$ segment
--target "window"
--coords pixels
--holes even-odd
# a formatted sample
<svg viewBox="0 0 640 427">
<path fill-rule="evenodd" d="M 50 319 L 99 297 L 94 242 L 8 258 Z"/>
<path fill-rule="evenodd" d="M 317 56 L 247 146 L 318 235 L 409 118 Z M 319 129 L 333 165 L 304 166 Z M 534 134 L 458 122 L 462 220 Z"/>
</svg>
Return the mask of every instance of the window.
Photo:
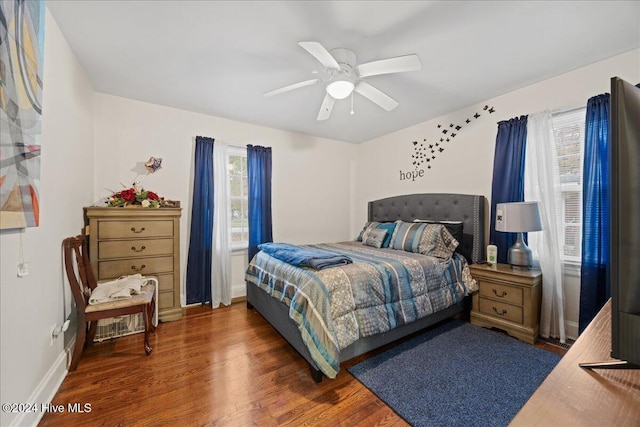
<svg viewBox="0 0 640 427">
<path fill-rule="evenodd" d="M 230 213 L 231 241 L 232 249 L 246 249 L 248 246 L 248 187 L 247 158 L 246 149 L 233 147 L 229 147 L 228 152 L 229 185 L 230 205 Z"/>
<path fill-rule="evenodd" d="M 554 114 L 552 118 L 553 131 L 557 152 L 562 202 L 559 214 L 562 219 L 563 228 L 562 253 L 564 261 L 580 263 L 581 259 L 582 213 L 582 188 L 583 158 L 585 135 L 585 107 L 575 110 Z"/>
</svg>

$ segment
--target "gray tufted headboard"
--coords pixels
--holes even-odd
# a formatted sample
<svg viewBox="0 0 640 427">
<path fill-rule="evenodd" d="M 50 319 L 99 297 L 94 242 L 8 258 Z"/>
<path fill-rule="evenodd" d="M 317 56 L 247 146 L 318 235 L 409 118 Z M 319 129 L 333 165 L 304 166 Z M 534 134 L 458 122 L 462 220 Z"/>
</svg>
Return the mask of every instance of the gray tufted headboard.
<svg viewBox="0 0 640 427">
<path fill-rule="evenodd" d="M 421 219 L 459 221 L 463 221 L 463 240 L 460 244 L 458 251 L 465 256 L 470 263 L 475 263 L 484 259 L 485 203 L 485 197 L 480 195 L 426 193 L 396 196 L 369 202 L 368 207 L 368 221 L 389 222 L 399 220 L 411 222 L 415 219 Z"/>
</svg>

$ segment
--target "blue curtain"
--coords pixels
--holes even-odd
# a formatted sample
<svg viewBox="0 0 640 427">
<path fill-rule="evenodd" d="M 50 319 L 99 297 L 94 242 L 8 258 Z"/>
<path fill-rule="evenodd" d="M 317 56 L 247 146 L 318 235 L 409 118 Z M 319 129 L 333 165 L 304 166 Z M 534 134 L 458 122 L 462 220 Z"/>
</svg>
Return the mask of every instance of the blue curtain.
<svg viewBox="0 0 640 427">
<path fill-rule="evenodd" d="M 247 145 L 248 197 L 249 246 L 248 251 L 249 261 L 253 258 L 258 251 L 257 246 L 262 243 L 273 241 L 272 234 L 271 189 L 271 175 L 272 171 L 271 148 L 258 146 Z"/>
<path fill-rule="evenodd" d="M 212 243 L 214 197 L 213 158 L 214 139 L 205 137 L 196 136 L 193 196 L 191 226 L 187 266 L 186 283 L 187 304 L 204 303 L 211 301 Z"/>
<path fill-rule="evenodd" d="M 507 263 L 507 251 L 515 242 L 517 238 L 516 233 L 499 232 L 495 230 L 496 204 L 499 203 L 524 201 L 524 165 L 528 116 L 521 117 L 499 122 L 496 140 L 493 171 L 491 202 L 490 239 L 498 248 L 497 262 L 502 263 Z"/>
<path fill-rule="evenodd" d="M 588 100 L 586 113 L 583 179 L 583 219 L 579 329 L 580 334 L 610 297 L 610 288 L 607 279 L 607 267 L 609 263 L 609 119 L 610 94 L 604 94 L 593 97 Z"/>
</svg>

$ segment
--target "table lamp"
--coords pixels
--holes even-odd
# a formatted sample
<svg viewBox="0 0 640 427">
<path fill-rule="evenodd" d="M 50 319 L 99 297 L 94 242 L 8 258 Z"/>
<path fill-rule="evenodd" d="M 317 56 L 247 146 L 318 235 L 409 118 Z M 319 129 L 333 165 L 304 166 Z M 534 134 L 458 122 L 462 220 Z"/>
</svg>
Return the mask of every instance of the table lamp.
<svg viewBox="0 0 640 427">
<path fill-rule="evenodd" d="M 496 222 L 495 227 L 496 231 L 505 232 L 513 232 L 517 233 L 517 240 L 508 250 L 507 262 L 515 270 L 530 270 L 533 259 L 531 249 L 524 243 L 523 236 L 524 232 L 538 231 L 542 230 L 538 206 L 538 202 L 513 202 L 511 203 L 498 203 L 496 207 Z"/>
</svg>

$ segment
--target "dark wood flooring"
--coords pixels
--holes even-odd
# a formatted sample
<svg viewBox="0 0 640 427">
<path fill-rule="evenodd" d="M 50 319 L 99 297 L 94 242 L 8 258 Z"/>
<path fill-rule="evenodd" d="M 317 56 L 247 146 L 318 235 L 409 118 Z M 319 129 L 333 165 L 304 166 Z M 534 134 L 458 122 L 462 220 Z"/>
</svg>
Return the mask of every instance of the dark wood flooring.
<svg viewBox="0 0 640 427">
<path fill-rule="evenodd" d="M 330 426 L 407 426 L 405 422 L 385 404 L 347 372 L 346 368 L 383 349 L 342 364 L 342 369 L 335 380 L 324 379 L 320 384 L 313 383 L 306 363 L 255 310 L 247 310 L 243 302 L 215 310 L 207 308 L 190 308 L 183 320 L 160 324 L 149 342 L 154 349 L 150 357 L 144 355 L 142 334 L 138 334 L 96 344 L 84 352 L 76 371 L 69 373 L 52 402 L 56 405 L 90 404 L 90 413 L 46 413 L 40 422 L 40 426 L 162 426 L 166 425 L 273 426 L 289 425 Z M 536 343 L 540 347 L 563 355 L 566 349 L 545 343 Z"/>
</svg>

